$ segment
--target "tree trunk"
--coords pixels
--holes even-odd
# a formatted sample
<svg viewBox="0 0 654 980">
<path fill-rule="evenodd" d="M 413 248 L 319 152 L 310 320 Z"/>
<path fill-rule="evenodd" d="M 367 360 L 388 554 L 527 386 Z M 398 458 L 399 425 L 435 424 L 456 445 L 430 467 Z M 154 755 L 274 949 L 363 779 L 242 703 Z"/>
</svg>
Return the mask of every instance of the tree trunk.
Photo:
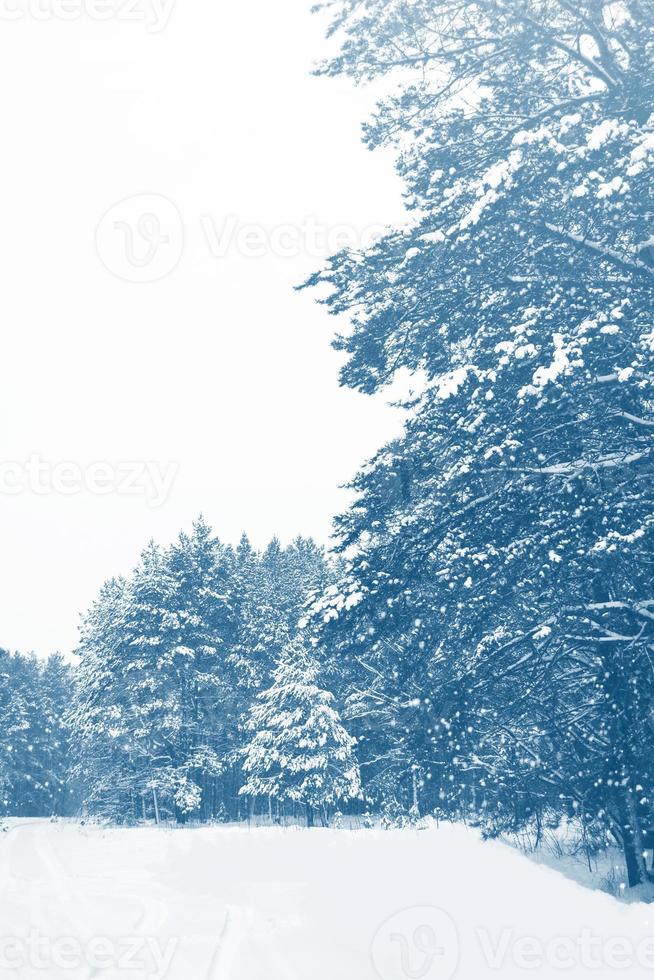
<svg viewBox="0 0 654 980">
<path fill-rule="evenodd" d="M 623 847 L 627 871 L 629 887 L 635 887 L 643 882 L 641 868 L 642 863 L 639 859 L 638 851 L 631 832 L 624 832 Z"/>
<path fill-rule="evenodd" d="M 643 836 L 638 811 L 637 811 L 635 790 L 631 788 L 627 797 L 627 811 L 629 815 L 629 822 L 625 829 L 625 839 L 629 840 L 631 845 L 629 849 L 633 854 L 628 857 L 625 846 L 625 858 L 627 862 L 629 881 L 631 887 L 648 880 L 649 876 L 647 868 Z M 632 884 L 632 870 L 630 866 L 635 859 L 636 869 L 634 876 L 635 880 Z"/>
<path fill-rule="evenodd" d="M 639 833 L 635 832 L 630 815 L 629 800 L 621 806 L 619 813 L 619 821 L 611 830 L 612 835 L 622 847 L 626 866 L 629 887 L 634 887 L 642 883 L 645 878 L 645 863 L 641 850 L 639 854 Z"/>
<path fill-rule="evenodd" d="M 152 792 L 153 796 L 154 809 L 155 813 L 155 820 L 158 827 L 160 823 L 159 809 L 158 806 L 158 801 L 156 789 L 153 788 Z"/>
<path fill-rule="evenodd" d="M 306 813 L 307 827 L 310 828 L 314 827 L 314 815 L 313 808 L 307 804 L 306 809 Z"/>
</svg>

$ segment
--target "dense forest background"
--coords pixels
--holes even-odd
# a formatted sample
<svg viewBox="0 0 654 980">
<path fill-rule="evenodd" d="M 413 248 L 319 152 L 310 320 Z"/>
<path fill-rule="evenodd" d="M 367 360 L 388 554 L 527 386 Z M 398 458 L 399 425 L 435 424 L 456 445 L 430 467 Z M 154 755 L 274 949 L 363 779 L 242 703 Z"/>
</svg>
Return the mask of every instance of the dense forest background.
<svg viewBox="0 0 654 980">
<path fill-rule="evenodd" d="M 336 523 L 336 548 L 328 561 L 310 540 L 254 552 L 245 538 L 235 551 L 217 542 L 202 520 L 168 550 L 151 544 L 131 578 L 109 582 L 84 622 L 79 665 L 71 675 L 56 659 L 44 666 L 3 654 L 3 697 L 8 716 L 2 751 L 6 812 L 80 808 L 116 819 L 242 819 L 257 808 L 275 821 L 289 812 L 327 820 L 338 810 L 369 808 L 398 823 L 424 813 L 473 816 L 489 835 L 573 819 L 590 840 L 620 842 L 632 885 L 650 876 L 644 855 L 654 827 L 654 505 L 652 475 L 654 420 L 654 204 L 651 175 L 654 162 L 654 6 L 650 0 L 414 0 L 336 0 L 327 4 L 338 53 L 318 71 L 387 86 L 364 136 L 370 146 L 394 146 L 410 218 L 366 251 L 341 251 L 307 283 L 350 328 L 335 344 L 346 356 L 341 383 L 366 393 L 383 391 L 401 372 L 414 380 L 404 434 L 365 465 L 354 481 L 355 503 Z"/>
</svg>

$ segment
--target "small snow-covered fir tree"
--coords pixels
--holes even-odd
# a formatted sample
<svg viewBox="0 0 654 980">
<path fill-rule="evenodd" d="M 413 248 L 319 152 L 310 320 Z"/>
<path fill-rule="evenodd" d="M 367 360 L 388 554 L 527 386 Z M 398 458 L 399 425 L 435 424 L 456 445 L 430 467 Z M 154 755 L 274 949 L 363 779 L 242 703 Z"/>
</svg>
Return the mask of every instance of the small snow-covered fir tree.
<svg viewBox="0 0 654 980">
<path fill-rule="evenodd" d="M 334 705 L 334 696 L 318 684 L 319 665 L 300 637 L 288 639 L 273 675 L 272 686 L 260 694 L 251 710 L 248 726 L 253 736 L 245 749 L 243 769 L 247 779 L 239 793 L 253 797 L 265 797 L 306 805 L 307 824 L 312 825 L 314 810 L 323 810 L 341 800 L 353 799 L 360 796 L 360 775 L 354 752 L 354 741 L 345 729 Z"/>
</svg>

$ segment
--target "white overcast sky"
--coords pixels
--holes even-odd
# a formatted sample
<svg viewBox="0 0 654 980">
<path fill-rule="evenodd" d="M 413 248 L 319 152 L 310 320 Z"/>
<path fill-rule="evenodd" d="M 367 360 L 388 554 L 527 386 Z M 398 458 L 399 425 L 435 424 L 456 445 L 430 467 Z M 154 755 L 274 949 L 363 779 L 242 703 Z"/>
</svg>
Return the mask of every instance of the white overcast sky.
<svg viewBox="0 0 654 980">
<path fill-rule="evenodd" d="M 360 142 L 360 126 L 371 100 L 345 82 L 312 78 L 310 65 L 325 52 L 322 21 L 310 13 L 311 0 L 178 1 L 166 29 L 153 34 L 142 20 L 100 20 L 75 14 L 75 0 L 70 0 L 71 20 L 41 14 L 49 0 L 2 0 L 0 27 L 1 124 L 3 151 L 0 235 L 2 302 L 1 462 L 22 464 L 32 455 L 49 464 L 148 461 L 180 467 L 166 504 L 152 509 L 143 496 L 20 492 L 1 495 L 0 646 L 43 654 L 75 648 L 79 617 L 106 578 L 131 569 L 150 536 L 167 542 L 202 511 L 225 541 L 236 541 L 244 529 L 259 546 L 276 533 L 286 542 L 298 533 L 328 541 L 331 518 L 347 501 L 340 487 L 375 449 L 398 430 L 395 410 L 337 386 L 340 357 L 329 348 L 337 322 L 307 294 L 292 290 L 320 261 L 301 252 L 293 257 L 213 256 L 202 230 L 203 215 L 220 233 L 227 219 L 272 229 L 281 224 L 301 225 L 307 216 L 328 227 L 344 224 L 361 229 L 402 216 L 400 189 L 389 155 L 369 153 Z M 177 269 L 156 283 L 133 284 L 107 272 L 96 252 L 96 228 L 115 202 L 140 194 L 164 195 L 180 211 L 186 242 Z"/>
</svg>

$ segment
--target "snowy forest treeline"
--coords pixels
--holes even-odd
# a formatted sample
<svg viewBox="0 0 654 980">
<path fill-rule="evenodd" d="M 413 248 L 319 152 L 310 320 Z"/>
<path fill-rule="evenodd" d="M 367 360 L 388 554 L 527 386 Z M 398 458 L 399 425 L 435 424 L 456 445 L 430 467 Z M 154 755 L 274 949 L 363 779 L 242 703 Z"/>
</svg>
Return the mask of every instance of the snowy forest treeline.
<svg viewBox="0 0 654 980">
<path fill-rule="evenodd" d="M 376 83 L 386 91 L 364 132 L 369 146 L 394 146 L 409 217 L 365 252 L 341 251 L 306 283 L 349 328 L 335 341 L 345 360 L 341 383 L 368 394 L 383 391 L 398 375 L 414 384 L 404 433 L 364 466 L 354 481 L 355 503 L 336 523 L 338 546 L 328 565 L 309 541 L 256 555 L 213 546 L 203 525 L 167 552 L 151 547 L 131 580 L 109 584 L 87 618 L 69 720 L 76 779 L 86 807 L 135 819 L 156 806 L 173 815 L 244 816 L 248 807 L 303 807 L 324 817 L 338 808 L 369 807 L 400 821 L 412 813 L 470 814 L 491 834 L 574 817 L 588 837 L 622 844 L 631 885 L 651 876 L 643 855 L 654 829 L 654 189 L 654 5 L 651 0 L 335 0 L 324 5 L 340 49 L 318 72 Z"/>
<path fill-rule="evenodd" d="M 278 804 L 287 803 L 309 818 L 359 794 L 359 778 L 352 740 L 344 728 L 331 693 L 320 685 L 316 653 L 297 632 L 308 598 L 325 590 L 331 572 L 320 549 L 312 541 L 299 538 L 285 549 L 275 540 L 259 555 L 244 537 L 236 549 L 220 544 L 202 518 L 165 550 L 151 543 L 131 577 L 109 582 L 84 620 L 72 705 L 66 715 L 83 809 L 115 820 L 162 819 L 238 820 L 251 814 L 258 801 L 282 816 Z"/>
<path fill-rule="evenodd" d="M 251 816 L 261 799 L 265 810 L 281 820 L 286 815 L 326 820 L 337 804 L 362 798 L 354 742 L 342 723 L 333 695 L 320 684 L 321 668 L 313 646 L 297 630 L 310 602 L 324 593 L 336 576 L 336 567 L 312 541 L 299 538 L 284 549 L 276 539 L 259 554 L 244 535 L 237 548 L 222 545 L 203 518 L 166 549 L 151 541 L 131 576 L 109 580 L 84 618 L 75 668 L 55 656 L 43 664 L 33 658 L 2 653 L 3 740 L 2 746 L 3 811 L 10 815 L 90 814 L 121 823 L 142 820 L 236 820 Z M 286 766 L 276 761 L 283 752 Z"/>
</svg>

